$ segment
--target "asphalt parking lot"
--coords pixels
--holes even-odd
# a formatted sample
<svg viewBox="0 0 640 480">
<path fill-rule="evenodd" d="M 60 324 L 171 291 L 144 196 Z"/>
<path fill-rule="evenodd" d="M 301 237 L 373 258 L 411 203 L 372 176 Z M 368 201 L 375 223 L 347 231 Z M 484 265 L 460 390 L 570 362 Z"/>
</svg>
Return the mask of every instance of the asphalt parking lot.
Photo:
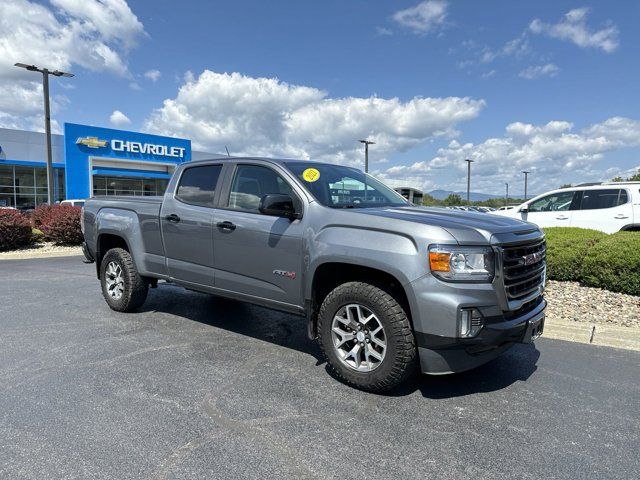
<svg viewBox="0 0 640 480">
<path fill-rule="evenodd" d="M 109 310 L 101 296 L 93 265 L 83 265 L 79 257 L 0 262 L 0 479 L 143 478 L 160 479 L 217 478 L 636 478 L 640 465 L 640 353 L 543 339 L 533 346 L 519 345 L 497 360 L 475 371 L 448 377 L 420 377 L 404 389 L 385 396 L 366 394 L 342 385 L 329 376 L 314 344 L 306 339 L 303 319 L 244 304 L 217 299 L 166 284 L 152 291 L 141 313 L 121 314 Z"/>
</svg>

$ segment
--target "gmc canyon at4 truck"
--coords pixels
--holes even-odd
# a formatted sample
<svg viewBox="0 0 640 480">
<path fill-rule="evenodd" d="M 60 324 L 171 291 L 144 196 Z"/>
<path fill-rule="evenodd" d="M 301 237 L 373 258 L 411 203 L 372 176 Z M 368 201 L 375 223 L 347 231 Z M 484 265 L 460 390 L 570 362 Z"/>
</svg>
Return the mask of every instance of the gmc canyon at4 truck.
<svg viewBox="0 0 640 480">
<path fill-rule="evenodd" d="M 163 197 L 96 197 L 87 201 L 83 210 L 84 251 L 88 262 L 95 262 L 104 298 L 112 310 L 130 312 L 144 304 L 149 286 L 156 287 L 158 280 L 167 280 L 191 289 L 305 316 L 310 339 L 318 339 L 327 361 L 338 377 L 352 386 L 371 391 L 385 391 L 403 382 L 418 366 L 424 374 L 445 374 L 467 370 L 493 359 L 517 342 L 532 342 L 543 330 L 545 301 L 542 297 L 546 274 L 545 237 L 536 226 L 514 219 L 484 214 L 413 206 L 391 189 L 357 169 L 323 163 L 259 158 L 231 158 L 186 163 L 178 166 Z"/>
</svg>

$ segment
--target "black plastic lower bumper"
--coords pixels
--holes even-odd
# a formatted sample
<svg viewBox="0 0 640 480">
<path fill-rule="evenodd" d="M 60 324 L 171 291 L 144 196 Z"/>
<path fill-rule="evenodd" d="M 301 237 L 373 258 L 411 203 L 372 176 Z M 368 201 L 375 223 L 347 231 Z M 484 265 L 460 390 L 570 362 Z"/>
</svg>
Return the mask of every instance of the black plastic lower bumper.
<svg viewBox="0 0 640 480">
<path fill-rule="evenodd" d="M 506 320 L 504 318 L 494 319 L 487 323 L 476 337 L 469 339 L 443 337 L 416 332 L 416 339 L 419 350 L 421 366 L 423 373 L 440 374 L 459 372 L 476 367 L 493 359 L 516 343 L 530 343 L 542 333 L 544 326 L 544 311 L 546 307 L 546 301 L 543 299 L 530 311 L 520 316 Z"/>
</svg>

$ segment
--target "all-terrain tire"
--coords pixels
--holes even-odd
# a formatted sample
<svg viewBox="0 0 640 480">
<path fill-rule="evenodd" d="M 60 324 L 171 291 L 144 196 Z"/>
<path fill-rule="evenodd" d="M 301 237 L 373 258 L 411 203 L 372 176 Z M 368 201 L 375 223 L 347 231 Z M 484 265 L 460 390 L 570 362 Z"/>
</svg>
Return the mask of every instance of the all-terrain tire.
<svg viewBox="0 0 640 480">
<path fill-rule="evenodd" d="M 103 297 L 111 309 L 121 312 L 131 312 L 143 305 L 147 297 L 149 285 L 147 281 L 139 275 L 134 262 L 130 254 L 125 250 L 121 248 L 114 248 L 107 251 L 102 260 L 101 265 L 101 282 Z M 121 274 L 121 287 L 122 291 L 121 295 L 116 297 L 110 293 L 108 275 L 107 270 L 111 264 L 119 266 Z M 109 275 L 110 279 L 113 279 L 113 275 Z"/>
<path fill-rule="evenodd" d="M 334 375 L 346 384 L 359 389 L 372 392 L 382 392 L 387 391 L 403 383 L 416 371 L 417 361 L 417 353 L 414 336 L 406 313 L 398 301 L 388 292 L 374 285 L 362 282 L 348 282 L 337 287 L 326 296 L 320 308 L 318 316 L 318 327 L 320 347 Z M 385 357 L 376 368 L 367 372 L 358 371 L 344 364 L 334 344 L 332 333 L 332 322 L 337 313 L 344 307 L 351 304 L 358 304 L 363 306 L 375 315 L 383 327 L 387 345 Z"/>
</svg>

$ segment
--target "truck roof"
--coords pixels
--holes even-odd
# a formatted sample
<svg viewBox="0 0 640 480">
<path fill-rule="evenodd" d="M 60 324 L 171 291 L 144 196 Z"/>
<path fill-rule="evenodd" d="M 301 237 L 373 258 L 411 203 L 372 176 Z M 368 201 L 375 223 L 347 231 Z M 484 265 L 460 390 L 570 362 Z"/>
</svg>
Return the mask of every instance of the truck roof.
<svg viewBox="0 0 640 480">
<path fill-rule="evenodd" d="M 189 165 L 214 161 L 219 162 L 234 162 L 246 160 L 255 161 L 255 160 L 268 162 L 282 165 L 286 163 L 314 163 L 320 165 L 333 165 L 329 163 L 310 160 L 294 159 L 290 159 L 267 157 L 256 157 L 244 156 L 240 157 L 234 156 L 222 156 L 220 157 L 213 157 L 206 159 L 193 160 L 180 165 Z"/>
</svg>

